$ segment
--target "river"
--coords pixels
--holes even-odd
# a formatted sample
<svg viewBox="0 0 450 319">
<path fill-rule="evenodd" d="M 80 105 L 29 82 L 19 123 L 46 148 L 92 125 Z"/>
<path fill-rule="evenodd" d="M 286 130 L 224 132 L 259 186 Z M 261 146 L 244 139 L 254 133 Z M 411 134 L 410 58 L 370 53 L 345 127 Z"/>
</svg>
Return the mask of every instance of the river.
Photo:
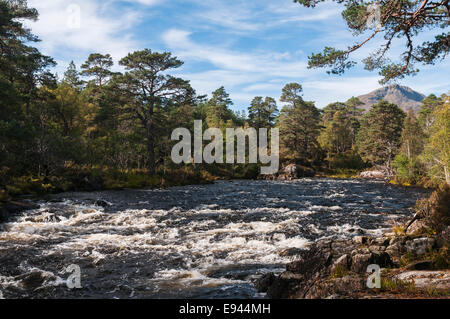
<svg viewBox="0 0 450 319">
<path fill-rule="evenodd" d="M 63 193 L 36 201 L 41 207 L 15 216 L 0 230 L 0 293 L 6 298 L 265 298 L 254 290 L 253 282 L 267 272 L 282 272 L 285 264 L 295 259 L 296 253 L 320 238 L 331 237 L 349 237 L 360 235 L 376 236 L 412 215 L 412 209 L 417 199 L 425 197 L 429 193 L 421 189 L 399 187 L 375 181 L 341 180 L 314 178 L 286 182 L 270 181 L 220 181 L 210 185 L 174 187 L 167 189 Z M 81 272 L 81 289 L 69 289 L 64 282 L 72 274 L 64 270 L 70 265 L 77 265 Z"/>
</svg>

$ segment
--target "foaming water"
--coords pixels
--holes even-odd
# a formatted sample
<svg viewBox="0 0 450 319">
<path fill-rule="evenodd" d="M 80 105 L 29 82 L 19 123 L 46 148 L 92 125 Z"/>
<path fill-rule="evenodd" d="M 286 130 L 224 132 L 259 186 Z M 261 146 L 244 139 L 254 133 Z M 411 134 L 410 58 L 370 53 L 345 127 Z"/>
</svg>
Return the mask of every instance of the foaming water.
<svg viewBox="0 0 450 319">
<path fill-rule="evenodd" d="M 0 233 L 0 289 L 5 297 L 84 298 L 94 297 L 113 298 L 258 298 L 252 282 L 264 273 L 282 271 L 286 263 L 295 259 L 297 253 L 318 239 L 328 237 L 350 237 L 362 234 L 376 236 L 411 214 L 411 209 L 417 199 L 425 196 L 425 190 L 407 189 L 370 181 L 317 179 L 306 179 L 291 182 L 257 181 L 240 181 L 218 182 L 213 185 L 176 187 L 162 190 L 132 190 L 86 193 L 68 193 L 56 195 L 49 200 L 39 200 L 40 208 L 16 216 L 3 227 L 4 231 Z M 65 268 L 72 264 L 80 265 L 83 289 L 69 290 L 65 285 Z M 27 275 L 38 272 L 42 275 L 30 283 Z"/>
</svg>

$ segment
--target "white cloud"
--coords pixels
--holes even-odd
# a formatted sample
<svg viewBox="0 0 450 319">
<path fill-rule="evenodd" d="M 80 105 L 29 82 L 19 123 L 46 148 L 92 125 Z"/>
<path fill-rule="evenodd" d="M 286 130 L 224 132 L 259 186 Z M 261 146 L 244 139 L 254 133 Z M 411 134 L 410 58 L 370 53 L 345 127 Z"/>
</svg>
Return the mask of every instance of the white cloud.
<svg viewBox="0 0 450 319">
<path fill-rule="evenodd" d="M 208 62 L 219 68 L 227 70 L 234 70 L 242 72 L 255 73 L 264 74 L 269 77 L 283 77 L 288 78 L 301 77 L 315 72 L 307 70 L 305 61 L 289 59 L 289 54 L 275 52 L 261 53 L 257 52 L 253 53 L 244 53 L 214 46 L 194 43 L 190 38 L 191 33 L 183 30 L 172 29 L 163 34 L 163 39 L 167 46 L 173 50 L 176 55 L 186 59 Z"/>
<path fill-rule="evenodd" d="M 137 3 L 149 6 L 155 5 L 161 2 L 159 1 L 161 0 L 125 0 L 126 2 Z"/>
<path fill-rule="evenodd" d="M 370 92 L 380 87 L 378 82 L 381 77 L 373 75 L 375 76 L 357 77 L 330 77 L 329 80 L 324 80 L 306 81 L 302 83 L 305 94 L 305 99 L 315 101 L 318 107 L 323 107 L 332 102 L 339 101 L 345 102 L 348 99 L 353 96 L 359 96 Z"/>
<path fill-rule="evenodd" d="M 117 60 L 124 56 L 129 52 L 138 47 L 138 41 L 134 39 L 129 31 L 139 20 L 140 15 L 137 11 L 127 10 L 116 12 L 109 1 L 79 0 L 73 3 L 69 3 L 64 0 L 29 0 L 29 6 L 37 9 L 40 15 L 38 22 L 26 22 L 33 32 L 40 37 L 42 41 L 39 46 L 44 53 L 53 56 L 64 55 L 65 58 L 81 61 L 86 58 L 88 54 L 96 52 L 103 53 L 109 53 Z M 139 0 L 148 4 L 152 1 Z M 79 26 L 76 25 L 79 18 Z"/>
<path fill-rule="evenodd" d="M 192 85 L 200 94 L 208 94 L 219 87 L 224 86 L 230 92 L 230 96 L 240 105 L 247 105 L 255 95 L 279 97 L 283 85 L 288 82 L 301 82 L 302 78 L 322 72 L 315 70 L 308 70 L 306 63 L 286 52 L 245 52 L 233 50 L 223 47 L 214 46 L 210 44 L 197 43 L 190 38 L 194 35 L 186 30 L 170 29 L 162 35 L 163 41 L 176 55 L 190 65 L 195 62 L 211 64 L 214 69 L 200 72 L 190 72 L 180 71 L 180 76 L 190 80 Z"/>
</svg>

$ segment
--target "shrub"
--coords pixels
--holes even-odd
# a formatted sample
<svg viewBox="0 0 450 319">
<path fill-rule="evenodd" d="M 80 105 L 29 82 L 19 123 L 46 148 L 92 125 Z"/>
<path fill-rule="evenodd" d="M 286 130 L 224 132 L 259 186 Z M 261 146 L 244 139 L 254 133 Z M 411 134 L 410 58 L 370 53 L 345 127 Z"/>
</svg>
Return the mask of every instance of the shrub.
<svg viewBox="0 0 450 319">
<path fill-rule="evenodd" d="M 423 219 L 424 217 L 425 222 L 430 228 L 438 233 L 440 233 L 447 228 L 450 224 L 450 186 L 447 184 L 443 184 L 438 190 L 434 191 L 428 199 L 423 199 L 417 202 L 416 207 L 416 211 Z"/>
</svg>

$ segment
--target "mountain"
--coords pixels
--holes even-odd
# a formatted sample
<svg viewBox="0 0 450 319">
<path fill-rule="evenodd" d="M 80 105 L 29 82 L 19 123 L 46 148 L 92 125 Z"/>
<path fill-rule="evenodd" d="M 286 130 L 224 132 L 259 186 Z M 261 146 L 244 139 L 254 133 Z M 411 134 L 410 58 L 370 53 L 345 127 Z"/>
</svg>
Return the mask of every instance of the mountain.
<svg viewBox="0 0 450 319">
<path fill-rule="evenodd" d="M 412 108 L 416 112 L 418 112 L 422 103 L 421 102 L 426 96 L 415 91 L 408 87 L 395 84 L 381 88 L 364 95 L 357 97 L 365 104 L 361 106 L 366 111 L 370 109 L 371 105 L 375 104 L 381 99 L 387 100 L 391 103 L 397 104 L 400 108 L 406 112 Z"/>
</svg>

